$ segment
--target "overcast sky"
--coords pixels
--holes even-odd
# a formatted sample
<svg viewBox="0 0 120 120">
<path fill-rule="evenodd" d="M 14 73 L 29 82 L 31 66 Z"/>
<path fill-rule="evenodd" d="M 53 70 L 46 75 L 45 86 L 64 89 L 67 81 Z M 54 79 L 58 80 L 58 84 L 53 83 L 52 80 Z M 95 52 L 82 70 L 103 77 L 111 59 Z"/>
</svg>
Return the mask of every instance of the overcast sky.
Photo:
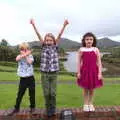
<svg viewBox="0 0 120 120">
<path fill-rule="evenodd" d="M 120 42 L 120 0 L 0 0 L 0 40 L 4 38 L 5 39 L 12 45 L 15 45 L 25 41 L 31 41 L 38 40 L 34 32 L 32 27 L 29 23 L 30 18 L 34 18 L 38 29 L 42 36 L 44 36 L 46 32 L 51 32 L 56 36 L 62 26 L 64 19 L 68 19 L 69 23 L 70 23 L 65 30 L 65 31 L 62 37 L 65 37 L 72 40 L 80 42 L 80 38 L 87 32 L 93 32 L 98 38 L 103 37 L 108 37 L 114 40 L 116 40 Z"/>
</svg>

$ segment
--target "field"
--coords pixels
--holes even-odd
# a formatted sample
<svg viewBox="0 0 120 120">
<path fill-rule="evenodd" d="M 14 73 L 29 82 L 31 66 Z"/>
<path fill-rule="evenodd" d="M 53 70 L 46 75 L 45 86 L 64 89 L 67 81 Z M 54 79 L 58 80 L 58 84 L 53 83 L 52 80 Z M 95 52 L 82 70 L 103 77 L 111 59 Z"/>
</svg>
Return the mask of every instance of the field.
<svg viewBox="0 0 120 120">
<path fill-rule="evenodd" d="M 82 106 L 83 102 L 82 93 L 82 89 L 80 89 L 77 85 L 73 84 L 58 84 L 57 91 L 57 106 L 58 108 L 65 107 L 78 107 Z M 103 106 L 116 105 L 120 105 L 120 85 L 104 85 L 104 87 L 97 89 L 96 88 L 94 103 L 96 104 L 94 105 L 100 106 L 105 105 Z M 1 84 L 0 87 L 0 96 L 1 94 L 0 103 L 0 109 L 6 109 L 13 108 L 14 106 L 17 92 L 17 88 L 18 88 L 17 84 Z M 44 100 L 42 92 L 41 86 L 42 85 L 38 84 L 36 86 L 36 107 L 39 108 L 44 108 Z M 21 106 L 22 108 L 27 107 L 29 107 L 29 100 L 28 91 L 26 91 L 25 96 L 24 95 L 23 100 Z"/>
<path fill-rule="evenodd" d="M 15 103 L 16 95 L 17 94 L 19 78 L 16 73 L 16 64 L 12 64 L 12 65 L 0 63 L 0 109 L 6 109 L 13 108 Z M 82 90 L 81 88 L 77 86 L 76 81 L 76 77 L 72 75 L 66 74 L 60 74 L 58 75 L 57 92 L 57 106 L 58 108 L 65 107 L 77 107 L 82 106 L 83 103 Z M 120 77 L 105 77 L 104 80 L 104 85 L 102 88 L 96 89 L 95 93 L 94 104 L 98 106 L 105 105 L 105 106 L 114 105 L 120 105 L 120 81 Z M 40 108 L 44 108 L 44 99 L 40 82 L 40 75 L 39 68 L 35 68 L 35 72 L 36 88 L 36 107 Z M 27 107 L 29 107 L 29 98 L 28 91 L 26 91 L 26 92 L 21 105 L 22 108 Z"/>
</svg>

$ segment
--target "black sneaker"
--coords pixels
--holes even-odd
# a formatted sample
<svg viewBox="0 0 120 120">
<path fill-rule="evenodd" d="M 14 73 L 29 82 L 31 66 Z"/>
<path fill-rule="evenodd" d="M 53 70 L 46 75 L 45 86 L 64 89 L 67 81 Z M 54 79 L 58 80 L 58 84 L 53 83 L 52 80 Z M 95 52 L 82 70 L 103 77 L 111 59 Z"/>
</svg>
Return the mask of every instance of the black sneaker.
<svg viewBox="0 0 120 120">
<path fill-rule="evenodd" d="M 19 109 L 15 109 L 17 108 L 13 109 L 13 111 L 12 112 L 7 115 L 10 116 L 11 116 L 19 112 Z"/>
</svg>

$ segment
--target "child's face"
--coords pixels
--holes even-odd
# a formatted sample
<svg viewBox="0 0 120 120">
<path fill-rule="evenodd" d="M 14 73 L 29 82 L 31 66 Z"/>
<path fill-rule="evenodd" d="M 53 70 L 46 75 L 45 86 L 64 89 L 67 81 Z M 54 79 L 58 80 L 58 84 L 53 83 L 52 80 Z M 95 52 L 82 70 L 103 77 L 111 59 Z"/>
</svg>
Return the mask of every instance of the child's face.
<svg viewBox="0 0 120 120">
<path fill-rule="evenodd" d="M 53 45 L 54 43 L 54 41 L 52 37 L 48 36 L 47 37 L 46 35 L 45 44 L 49 45 Z"/>
<path fill-rule="evenodd" d="M 94 39 L 92 36 L 87 36 L 89 37 L 85 37 L 85 41 L 86 47 L 92 47 Z"/>
<path fill-rule="evenodd" d="M 28 49 L 20 49 L 20 53 L 22 54 L 26 53 Z"/>
</svg>

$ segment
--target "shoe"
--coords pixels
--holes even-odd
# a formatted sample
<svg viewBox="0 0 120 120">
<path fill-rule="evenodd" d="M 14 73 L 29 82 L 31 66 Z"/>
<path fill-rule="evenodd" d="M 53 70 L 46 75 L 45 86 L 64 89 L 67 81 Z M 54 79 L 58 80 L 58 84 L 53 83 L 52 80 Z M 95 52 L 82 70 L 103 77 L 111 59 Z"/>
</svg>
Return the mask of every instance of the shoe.
<svg viewBox="0 0 120 120">
<path fill-rule="evenodd" d="M 30 111 L 30 113 L 34 113 L 35 112 L 35 108 L 31 108 Z"/>
<path fill-rule="evenodd" d="M 91 111 L 95 111 L 95 107 L 91 104 L 89 106 L 89 110 Z"/>
<path fill-rule="evenodd" d="M 50 117 L 55 115 L 55 108 L 52 108 L 47 111 L 47 116 Z"/>
<path fill-rule="evenodd" d="M 89 105 L 84 105 L 83 108 L 84 113 L 85 112 L 89 112 L 90 110 L 89 109 Z"/>
<path fill-rule="evenodd" d="M 19 109 L 15 109 L 17 108 L 13 109 L 13 111 L 12 112 L 7 115 L 10 116 L 11 116 L 19 112 Z"/>
</svg>

